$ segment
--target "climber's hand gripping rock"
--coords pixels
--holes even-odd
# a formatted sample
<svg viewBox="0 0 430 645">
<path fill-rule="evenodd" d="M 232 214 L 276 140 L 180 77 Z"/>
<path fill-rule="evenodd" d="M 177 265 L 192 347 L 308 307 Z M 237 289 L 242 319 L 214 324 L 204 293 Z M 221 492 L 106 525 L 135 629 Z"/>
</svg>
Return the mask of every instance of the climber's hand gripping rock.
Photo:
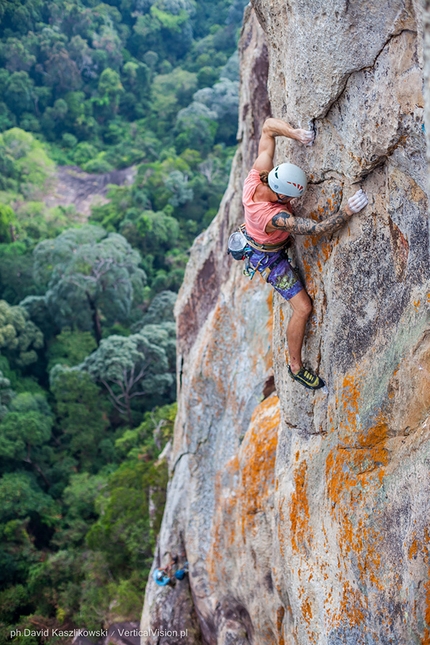
<svg viewBox="0 0 430 645">
<path fill-rule="evenodd" d="M 366 207 L 368 203 L 368 199 L 366 195 L 362 189 L 359 189 L 353 196 L 348 199 L 348 204 L 345 210 L 348 214 L 352 215 L 358 213 Z"/>
<path fill-rule="evenodd" d="M 299 142 L 306 146 L 309 146 L 313 144 L 315 137 L 315 132 L 312 130 L 297 129 L 294 131 L 295 135 L 294 138 Z"/>
<path fill-rule="evenodd" d="M 260 139 L 257 159 L 252 168 L 260 171 L 270 171 L 273 167 L 273 160 L 275 152 L 275 138 L 281 136 L 295 140 L 305 146 L 313 144 L 315 135 L 313 130 L 307 130 L 299 128 L 294 128 L 287 122 L 281 119 L 269 117 L 263 124 L 262 133 Z"/>
</svg>

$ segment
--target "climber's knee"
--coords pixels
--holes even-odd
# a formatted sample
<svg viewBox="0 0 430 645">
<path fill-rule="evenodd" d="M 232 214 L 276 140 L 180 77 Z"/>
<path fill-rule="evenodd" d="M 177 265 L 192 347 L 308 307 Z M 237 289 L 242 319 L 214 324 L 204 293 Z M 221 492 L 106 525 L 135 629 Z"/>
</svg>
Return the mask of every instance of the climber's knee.
<svg viewBox="0 0 430 645">
<path fill-rule="evenodd" d="M 310 315 L 313 307 L 312 302 L 309 296 L 303 288 L 302 290 L 289 300 L 295 314 L 303 318 L 307 319 Z"/>
</svg>

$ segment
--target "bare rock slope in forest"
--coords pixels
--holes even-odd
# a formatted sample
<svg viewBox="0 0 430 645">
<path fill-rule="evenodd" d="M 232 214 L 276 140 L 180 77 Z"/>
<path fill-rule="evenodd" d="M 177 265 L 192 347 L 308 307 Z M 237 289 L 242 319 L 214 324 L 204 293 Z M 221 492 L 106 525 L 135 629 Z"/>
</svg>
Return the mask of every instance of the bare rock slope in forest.
<svg viewBox="0 0 430 645">
<path fill-rule="evenodd" d="M 247 10 L 240 45 L 242 80 L 239 134 L 241 142 L 218 217 L 194 245 L 177 306 L 179 405 L 171 463 L 172 476 L 154 567 L 167 564 L 170 554 L 186 553 L 191 568 L 188 580 L 163 589 L 148 581 L 141 630 L 172 630 L 169 635 L 142 636 L 142 643 L 232 645 L 362 645 L 430 643 L 430 424 L 430 332 L 428 322 L 428 183 L 425 131 L 430 132 L 430 106 L 423 99 L 423 77 L 429 78 L 425 29 L 428 19 L 426 1 L 391 0 L 383 6 L 363 0 L 323 3 L 310 0 L 254 0 Z M 303 167 L 312 181 L 299 210 L 318 221 L 335 212 L 360 184 L 369 196 L 369 207 L 331 238 L 296 238 L 296 261 L 315 304 L 304 347 L 305 360 L 327 380 L 328 392 L 309 393 L 287 377 L 286 336 L 290 307 L 256 276 L 250 283 L 225 253 L 228 236 L 242 220 L 241 187 L 255 157 L 262 122 L 270 113 L 305 128 L 312 121 L 318 134 L 313 148 L 301 148 L 294 142 L 280 142 L 277 160 L 287 159 Z M 188 629 L 186 641 L 179 634 Z"/>
<path fill-rule="evenodd" d="M 132 167 L 99 174 L 92 174 L 82 171 L 79 167 L 71 166 L 58 166 L 49 192 L 43 200 L 48 207 L 61 206 L 65 207 L 74 206 L 78 212 L 86 219 L 90 216 L 92 206 L 104 204 L 109 201 L 106 196 L 110 185 L 132 185 L 136 172 L 136 168 Z"/>
</svg>

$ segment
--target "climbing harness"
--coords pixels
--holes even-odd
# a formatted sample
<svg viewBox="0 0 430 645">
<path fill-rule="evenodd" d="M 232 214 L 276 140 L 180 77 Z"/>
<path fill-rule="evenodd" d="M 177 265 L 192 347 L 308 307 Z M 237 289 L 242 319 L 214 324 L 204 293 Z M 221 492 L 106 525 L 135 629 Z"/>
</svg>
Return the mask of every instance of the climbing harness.
<svg viewBox="0 0 430 645">
<path fill-rule="evenodd" d="M 237 231 L 236 231 L 229 237 L 227 253 L 231 255 L 236 260 L 243 260 L 245 263 L 243 274 L 251 280 L 266 257 L 264 255 L 255 266 L 251 264 L 250 257 L 255 250 L 267 254 L 274 254 L 283 251 L 275 260 L 266 267 L 260 271 L 263 279 L 267 281 L 271 272 L 285 257 L 291 265 L 291 261 L 286 252 L 287 247 L 289 247 L 291 242 L 290 238 L 278 244 L 262 244 L 257 242 L 247 234 L 245 224 L 242 224 Z"/>
<path fill-rule="evenodd" d="M 263 244 L 256 242 L 253 238 L 248 235 L 246 231 L 245 224 L 243 224 L 239 227 L 239 231 L 241 231 L 245 237 L 249 246 L 256 250 L 265 252 L 274 253 L 288 247 L 290 242 L 289 238 L 281 243 L 275 244 Z"/>
</svg>

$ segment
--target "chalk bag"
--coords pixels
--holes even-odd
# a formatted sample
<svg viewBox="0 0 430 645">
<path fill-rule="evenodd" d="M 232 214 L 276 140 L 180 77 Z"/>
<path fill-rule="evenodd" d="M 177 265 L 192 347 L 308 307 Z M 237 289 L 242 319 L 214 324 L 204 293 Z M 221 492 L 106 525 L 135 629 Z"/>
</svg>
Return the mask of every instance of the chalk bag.
<svg viewBox="0 0 430 645">
<path fill-rule="evenodd" d="M 229 237 L 228 246 L 228 253 L 232 255 L 235 260 L 243 260 L 247 253 L 250 249 L 246 238 L 244 234 L 240 231 L 236 231 Z"/>
</svg>

